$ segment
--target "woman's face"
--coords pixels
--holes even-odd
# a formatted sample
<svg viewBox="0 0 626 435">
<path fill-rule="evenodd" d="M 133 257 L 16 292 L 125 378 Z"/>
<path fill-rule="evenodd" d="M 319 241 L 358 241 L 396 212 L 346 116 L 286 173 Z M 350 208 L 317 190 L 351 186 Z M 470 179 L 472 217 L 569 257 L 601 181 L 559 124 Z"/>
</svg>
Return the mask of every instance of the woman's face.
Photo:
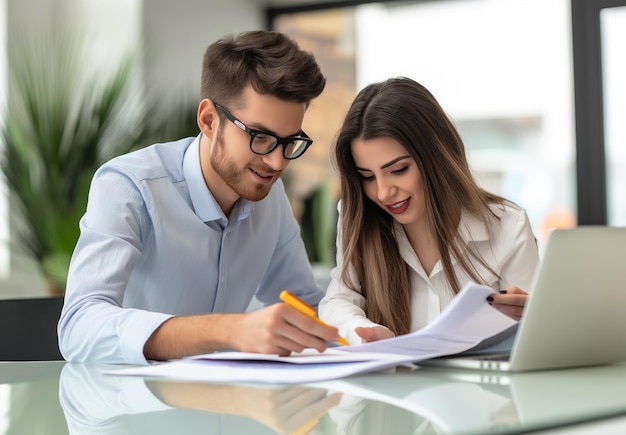
<svg viewBox="0 0 626 435">
<path fill-rule="evenodd" d="M 363 189 L 367 197 L 388 213 L 398 222 L 403 225 L 409 225 L 422 224 L 424 219 L 425 203 L 423 180 L 422 175 L 415 161 L 398 141 L 389 137 L 382 137 L 366 140 L 358 138 L 351 142 L 351 152 L 361 178 Z"/>
</svg>

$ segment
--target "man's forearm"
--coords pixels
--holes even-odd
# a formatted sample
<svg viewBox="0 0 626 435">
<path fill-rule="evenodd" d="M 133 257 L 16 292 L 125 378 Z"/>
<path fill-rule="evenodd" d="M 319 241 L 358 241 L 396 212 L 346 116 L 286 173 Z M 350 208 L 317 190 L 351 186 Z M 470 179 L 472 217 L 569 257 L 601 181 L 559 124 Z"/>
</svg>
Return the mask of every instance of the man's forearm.
<svg viewBox="0 0 626 435">
<path fill-rule="evenodd" d="M 208 314 L 206 315 L 172 317 L 163 323 L 150 337 L 144 346 L 144 355 L 147 360 L 165 360 L 176 359 L 188 356 L 201 354 L 232 347 L 232 337 L 235 326 L 244 314 Z"/>
</svg>

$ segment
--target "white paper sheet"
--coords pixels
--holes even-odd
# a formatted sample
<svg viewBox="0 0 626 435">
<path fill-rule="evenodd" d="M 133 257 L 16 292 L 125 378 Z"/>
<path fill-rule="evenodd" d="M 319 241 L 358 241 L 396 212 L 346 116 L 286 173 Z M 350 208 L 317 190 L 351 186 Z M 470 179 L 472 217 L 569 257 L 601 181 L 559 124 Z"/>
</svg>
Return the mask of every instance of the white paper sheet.
<svg viewBox="0 0 626 435">
<path fill-rule="evenodd" d="M 150 377 L 157 377 L 169 379 L 220 383 L 255 383 L 288 384 L 322 381 L 341 378 L 357 374 L 391 368 L 404 363 L 409 363 L 413 358 L 405 356 L 398 356 L 383 360 L 331 363 L 294 364 L 278 361 L 208 360 L 186 359 L 149 366 L 108 371 L 104 373 L 115 375 L 128 375 Z"/>
<path fill-rule="evenodd" d="M 461 291 L 434 322 L 417 332 L 376 342 L 330 349 L 321 354 L 312 350 L 286 357 L 275 355 L 255 354 L 232 352 L 218 352 L 155 365 L 110 371 L 106 373 L 117 375 L 152 376 L 175 379 L 214 382 L 302 383 L 323 381 L 386 368 L 446 355 L 462 352 L 475 346 L 482 341 L 517 324 L 517 322 L 491 307 L 484 299 L 494 291 L 488 287 L 470 284 Z"/>
<path fill-rule="evenodd" d="M 306 349 L 300 353 L 293 353 L 287 357 L 274 354 L 266 354 L 239 352 L 220 352 L 201 355 L 190 357 L 187 359 L 200 360 L 219 360 L 242 361 L 275 361 L 286 362 L 296 364 L 330 363 L 351 362 L 382 360 L 397 360 L 398 356 L 394 354 L 375 352 L 360 352 L 348 353 L 343 348 L 329 348 L 324 352 L 321 353 L 314 349 Z"/>
<path fill-rule="evenodd" d="M 434 353 L 438 356 L 450 355 L 464 351 L 473 347 L 482 341 L 515 326 L 518 322 L 502 313 L 487 303 L 485 298 L 494 292 L 490 287 L 474 284 L 467 284 L 443 311 L 436 320 L 420 330 L 412 333 L 380 341 L 341 348 L 347 352 L 365 352 L 388 353 L 416 356 L 416 360 L 428 358 Z"/>
</svg>

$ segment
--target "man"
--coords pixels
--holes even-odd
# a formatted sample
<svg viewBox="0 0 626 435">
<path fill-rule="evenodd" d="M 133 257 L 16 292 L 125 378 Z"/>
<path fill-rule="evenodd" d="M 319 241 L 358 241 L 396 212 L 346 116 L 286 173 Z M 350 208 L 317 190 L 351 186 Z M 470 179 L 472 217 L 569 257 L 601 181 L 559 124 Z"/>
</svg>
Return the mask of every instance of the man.
<svg viewBox="0 0 626 435">
<path fill-rule="evenodd" d="M 315 306 L 324 294 L 315 284 L 297 224 L 279 178 L 291 159 L 300 157 L 313 141 L 300 129 L 308 103 L 322 92 L 326 81 L 313 57 L 284 35 L 275 32 L 255 31 L 221 39 L 208 47 L 203 60 L 201 95 L 197 118 L 200 136 L 170 143 L 158 144 L 114 159 L 99 168 L 92 181 L 87 210 L 80 223 L 81 234 L 72 257 L 64 306 L 58 326 L 60 350 L 67 360 L 118 363 L 144 363 L 148 360 L 166 360 L 228 348 L 244 351 L 286 354 L 308 347 L 324 350 L 328 341 L 338 340 L 337 329 L 322 325 L 277 300 L 280 292 L 287 288 Z M 254 312 L 244 312 L 255 295 L 266 307 Z"/>
</svg>

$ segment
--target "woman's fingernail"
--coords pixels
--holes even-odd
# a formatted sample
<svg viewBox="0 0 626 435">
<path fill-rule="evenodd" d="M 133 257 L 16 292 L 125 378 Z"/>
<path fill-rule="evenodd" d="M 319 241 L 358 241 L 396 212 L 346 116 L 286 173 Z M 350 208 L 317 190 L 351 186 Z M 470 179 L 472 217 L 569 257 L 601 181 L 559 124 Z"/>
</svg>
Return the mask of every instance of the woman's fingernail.
<svg viewBox="0 0 626 435">
<path fill-rule="evenodd" d="M 486 299 L 488 303 L 489 301 L 489 303 L 493 302 L 493 298 L 492 296 L 488 296 Z"/>
<path fill-rule="evenodd" d="M 507 294 L 507 290 L 500 290 L 499 293 L 502 294 Z"/>
</svg>

